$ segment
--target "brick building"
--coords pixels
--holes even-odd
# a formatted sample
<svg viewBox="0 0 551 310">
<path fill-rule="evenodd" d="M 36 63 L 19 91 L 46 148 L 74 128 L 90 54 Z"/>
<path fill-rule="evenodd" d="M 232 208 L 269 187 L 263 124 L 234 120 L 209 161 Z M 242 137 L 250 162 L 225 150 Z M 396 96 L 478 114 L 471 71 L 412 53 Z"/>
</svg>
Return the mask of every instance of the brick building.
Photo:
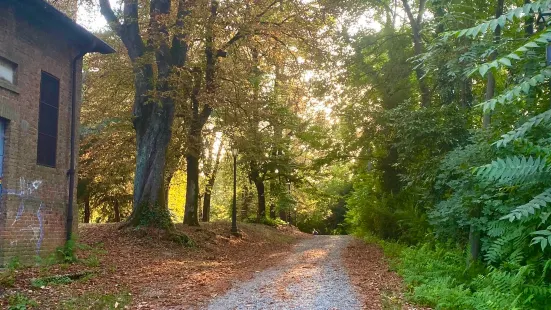
<svg viewBox="0 0 551 310">
<path fill-rule="evenodd" d="M 113 49 L 43 0 L 0 0 L 0 190 L 0 266 L 7 263 L 11 257 L 17 257 L 27 262 L 32 262 L 35 256 L 47 254 L 64 243 L 77 223 L 76 197 L 75 166 L 75 147 L 79 120 L 82 58 L 84 54 L 93 52 L 112 53 Z"/>
</svg>

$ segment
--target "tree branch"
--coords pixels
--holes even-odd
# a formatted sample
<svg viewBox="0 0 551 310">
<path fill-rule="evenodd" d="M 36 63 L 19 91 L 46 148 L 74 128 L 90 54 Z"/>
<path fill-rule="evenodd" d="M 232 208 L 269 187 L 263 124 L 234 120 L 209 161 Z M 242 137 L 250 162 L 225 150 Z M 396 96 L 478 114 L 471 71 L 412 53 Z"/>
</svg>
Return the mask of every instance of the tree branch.
<svg viewBox="0 0 551 310">
<path fill-rule="evenodd" d="M 99 0 L 101 14 L 103 15 L 112 29 L 120 36 L 120 31 L 121 25 L 118 19 L 114 13 L 110 4 L 109 0 Z"/>
</svg>

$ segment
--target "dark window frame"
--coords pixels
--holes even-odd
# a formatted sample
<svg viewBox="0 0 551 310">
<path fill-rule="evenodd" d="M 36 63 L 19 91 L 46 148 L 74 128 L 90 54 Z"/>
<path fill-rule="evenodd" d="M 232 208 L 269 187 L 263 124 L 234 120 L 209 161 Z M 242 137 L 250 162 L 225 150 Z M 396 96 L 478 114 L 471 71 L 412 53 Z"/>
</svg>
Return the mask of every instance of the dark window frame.
<svg viewBox="0 0 551 310">
<path fill-rule="evenodd" d="M 60 88 L 60 80 L 55 76 L 45 71 L 41 71 L 40 87 L 38 112 L 37 149 L 37 165 L 53 168 L 56 168 L 57 162 L 57 150 L 59 118 Z M 55 109 L 55 118 L 53 121 L 56 125 L 47 128 L 56 135 L 42 131 L 41 130 L 41 119 L 44 119 L 46 113 L 46 109 Z M 44 77 L 51 79 L 49 82 L 55 81 L 57 85 L 57 97 L 43 98 L 44 91 L 43 87 Z M 53 155 L 47 152 L 52 152 L 52 149 L 43 145 L 44 143 L 51 144 L 53 143 Z M 51 160 L 45 159 L 41 154 L 51 158 Z M 55 102 L 47 102 L 52 98 Z M 41 136 L 47 137 L 42 139 Z"/>
</svg>

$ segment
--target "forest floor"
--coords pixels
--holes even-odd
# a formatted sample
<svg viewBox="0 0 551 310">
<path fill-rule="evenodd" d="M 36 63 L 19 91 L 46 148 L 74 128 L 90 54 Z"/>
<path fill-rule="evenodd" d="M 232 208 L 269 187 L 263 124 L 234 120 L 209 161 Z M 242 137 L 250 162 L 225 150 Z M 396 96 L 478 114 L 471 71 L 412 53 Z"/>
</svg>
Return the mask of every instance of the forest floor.
<svg viewBox="0 0 551 310">
<path fill-rule="evenodd" d="M 215 222 L 193 228 L 177 225 L 177 229 L 187 234 L 197 244 L 193 247 L 184 247 L 157 237 L 153 234 L 144 235 L 132 230 L 119 230 L 115 224 L 99 224 L 81 225 L 77 250 L 78 262 L 71 264 L 48 264 L 42 261 L 38 266 L 14 270 L 14 284 L 7 288 L 0 287 L 0 309 L 7 309 L 9 305 L 35 304 L 34 309 L 210 309 L 214 310 L 239 309 L 333 309 L 418 309 L 404 302 L 402 281 L 389 267 L 380 248 L 349 236 L 311 236 L 300 232 L 294 227 L 275 228 L 254 224 L 241 224 L 242 238 L 230 237 L 228 222 Z"/>
<path fill-rule="evenodd" d="M 289 227 L 274 228 L 263 225 L 241 224 L 242 238 L 229 237 L 229 222 L 204 224 L 199 228 L 190 228 L 177 225 L 177 229 L 184 232 L 194 240 L 197 246 L 189 248 L 159 238 L 138 236 L 134 231 L 117 229 L 117 224 L 97 224 L 81 225 L 77 253 L 79 262 L 71 264 L 41 264 L 35 267 L 19 269 L 14 272 L 15 283 L 9 288 L 0 290 L 0 308 L 6 309 L 10 301 L 12 305 L 36 303 L 35 309 L 192 309 L 203 307 L 205 303 L 226 291 L 236 283 L 248 280 L 255 274 L 283 260 L 291 252 L 293 243 L 309 236 Z M 71 279 L 76 274 L 79 279 Z"/>
<path fill-rule="evenodd" d="M 405 301 L 404 294 L 404 286 L 401 278 L 391 269 L 388 261 L 385 257 L 383 251 L 379 245 L 365 242 L 358 239 L 353 239 L 348 245 L 343 253 L 342 258 L 348 274 L 356 291 L 361 297 L 362 309 L 367 309 L 371 310 L 380 309 L 406 309 L 411 310 L 420 309 L 429 310 L 429 308 L 415 306 Z"/>
</svg>

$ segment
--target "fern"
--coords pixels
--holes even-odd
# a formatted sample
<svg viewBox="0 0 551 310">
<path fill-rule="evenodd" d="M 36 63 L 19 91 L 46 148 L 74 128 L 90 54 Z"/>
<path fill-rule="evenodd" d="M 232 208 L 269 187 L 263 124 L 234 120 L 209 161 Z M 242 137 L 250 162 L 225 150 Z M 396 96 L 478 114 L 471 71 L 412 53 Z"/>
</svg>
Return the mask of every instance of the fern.
<svg viewBox="0 0 551 310">
<path fill-rule="evenodd" d="M 551 230 L 550 232 L 551 227 L 549 227 L 545 230 L 542 230 L 531 233 L 538 236 L 533 238 L 532 241 L 531 245 L 538 244 L 540 244 L 541 248 L 543 252 L 547 246 L 551 246 Z"/>
<path fill-rule="evenodd" d="M 538 12 L 543 8 L 546 9 L 550 6 L 551 2 L 550 0 L 545 0 L 541 1 L 536 1 L 532 3 L 526 4 L 522 7 L 518 7 L 499 17 L 494 19 L 492 19 L 473 27 L 451 32 L 444 34 L 445 39 L 450 36 L 463 37 L 467 37 L 474 38 L 485 33 L 490 30 L 493 32 L 498 28 L 496 27 L 504 28 L 508 21 L 520 20 L 526 16 L 534 14 Z"/>
<path fill-rule="evenodd" d="M 502 183 L 519 183 L 531 178 L 538 176 L 540 174 L 549 172 L 550 170 L 545 161 L 542 157 L 533 158 L 531 156 L 527 158 L 523 156 L 511 156 L 504 159 L 499 158 L 491 163 L 474 169 L 478 176 L 483 177 L 491 181 L 496 181 Z"/>
<path fill-rule="evenodd" d="M 524 55 L 530 50 L 538 48 L 545 47 L 551 39 L 551 30 L 542 31 L 538 36 L 519 47 L 509 54 L 497 59 L 490 62 L 484 63 L 477 67 L 471 70 L 469 76 L 473 74 L 478 71 L 483 78 L 490 69 L 498 69 L 504 67 L 511 67 L 513 62 L 522 60 Z"/>
<path fill-rule="evenodd" d="M 502 104 L 509 103 L 516 99 L 520 98 L 524 94 L 529 94 L 531 90 L 535 87 L 545 83 L 547 78 L 551 77 L 551 69 L 547 68 L 541 71 L 540 73 L 525 81 L 507 90 L 498 96 L 482 103 L 477 106 L 482 106 L 484 111 L 494 110 L 497 103 Z"/>
<path fill-rule="evenodd" d="M 510 221 L 518 220 L 524 217 L 527 217 L 531 215 L 535 214 L 536 210 L 539 210 L 547 205 L 547 203 L 551 202 L 551 188 L 544 190 L 544 192 L 540 194 L 535 197 L 529 202 L 516 208 L 507 215 L 502 217 L 501 219 L 504 220 L 508 219 Z"/>
<path fill-rule="evenodd" d="M 522 249 L 522 246 L 526 239 L 523 229 L 516 228 L 512 231 L 505 233 L 504 231 L 503 235 L 494 241 L 492 243 L 488 249 L 484 257 L 488 262 L 492 263 L 496 263 L 504 260 L 507 255 L 508 255 L 510 261 L 518 261 L 521 254 L 516 251 Z"/>
<path fill-rule="evenodd" d="M 525 134 L 529 131 L 534 127 L 545 121 L 545 122 L 549 122 L 551 118 L 551 110 L 549 110 L 536 116 L 532 118 L 519 127 L 503 135 L 501 140 L 496 141 L 494 144 L 498 147 L 503 147 L 507 145 L 510 141 L 516 140 L 525 136 Z"/>
</svg>

